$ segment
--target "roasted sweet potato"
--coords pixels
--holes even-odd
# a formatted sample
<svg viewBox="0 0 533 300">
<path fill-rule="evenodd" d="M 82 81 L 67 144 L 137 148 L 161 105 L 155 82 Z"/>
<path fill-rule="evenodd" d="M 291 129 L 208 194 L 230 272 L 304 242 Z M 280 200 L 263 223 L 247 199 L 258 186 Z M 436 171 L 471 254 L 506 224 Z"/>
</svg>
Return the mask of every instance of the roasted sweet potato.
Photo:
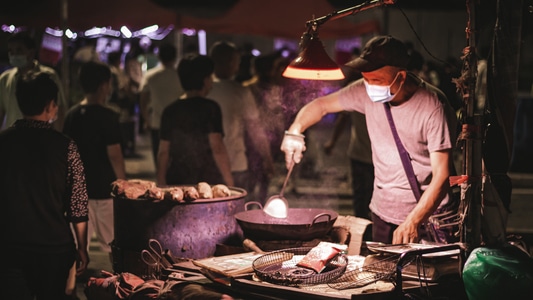
<svg viewBox="0 0 533 300">
<path fill-rule="evenodd" d="M 209 199 L 213 198 L 213 193 L 210 185 L 206 182 L 199 182 L 197 185 L 197 189 L 199 193 L 200 199 Z"/>
<path fill-rule="evenodd" d="M 231 192 L 227 186 L 223 184 L 218 184 L 212 187 L 212 193 L 214 198 L 216 198 L 229 197 L 231 194 Z"/>
</svg>

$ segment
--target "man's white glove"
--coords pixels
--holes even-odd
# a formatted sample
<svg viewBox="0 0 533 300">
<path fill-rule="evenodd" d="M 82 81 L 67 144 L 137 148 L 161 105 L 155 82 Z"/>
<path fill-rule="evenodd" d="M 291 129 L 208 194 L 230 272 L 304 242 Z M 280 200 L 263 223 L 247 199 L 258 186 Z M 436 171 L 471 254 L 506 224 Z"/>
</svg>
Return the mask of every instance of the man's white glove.
<svg viewBox="0 0 533 300">
<path fill-rule="evenodd" d="M 294 163 L 299 163 L 303 157 L 303 153 L 306 149 L 304 138 L 306 137 L 302 134 L 296 133 L 292 133 L 285 131 L 284 137 L 282 141 L 281 148 L 282 151 L 285 152 L 285 159 L 287 168 L 289 168 L 292 160 L 294 160 Z"/>
</svg>

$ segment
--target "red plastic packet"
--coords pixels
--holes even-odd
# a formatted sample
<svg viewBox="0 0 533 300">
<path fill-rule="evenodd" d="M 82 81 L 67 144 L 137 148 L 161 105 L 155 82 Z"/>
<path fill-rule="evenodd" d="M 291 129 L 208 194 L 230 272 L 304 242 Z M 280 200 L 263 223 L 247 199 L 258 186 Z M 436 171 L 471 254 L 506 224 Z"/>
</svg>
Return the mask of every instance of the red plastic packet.
<svg viewBox="0 0 533 300">
<path fill-rule="evenodd" d="M 327 242 L 320 242 L 317 246 L 311 249 L 301 261 L 297 263 L 297 266 L 308 268 L 312 269 L 318 273 L 322 272 L 325 268 L 328 262 L 333 258 L 339 253 L 347 249 L 347 245 L 343 245 Z"/>
</svg>

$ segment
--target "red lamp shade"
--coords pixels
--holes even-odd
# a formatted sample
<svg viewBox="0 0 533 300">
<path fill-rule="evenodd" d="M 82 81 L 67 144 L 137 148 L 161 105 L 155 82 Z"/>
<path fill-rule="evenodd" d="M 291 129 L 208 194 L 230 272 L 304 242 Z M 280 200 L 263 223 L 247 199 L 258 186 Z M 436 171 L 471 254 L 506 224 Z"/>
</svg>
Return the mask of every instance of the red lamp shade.
<svg viewBox="0 0 533 300">
<path fill-rule="evenodd" d="M 284 77 L 299 79 L 318 80 L 340 80 L 345 78 L 339 66 L 329 57 L 324 48 L 324 47 L 317 34 L 308 35 L 304 34 L 302 38 L 302 46 L 299 54 L 289 65 L 286 69 L 283 74 Z"/>
</svg>

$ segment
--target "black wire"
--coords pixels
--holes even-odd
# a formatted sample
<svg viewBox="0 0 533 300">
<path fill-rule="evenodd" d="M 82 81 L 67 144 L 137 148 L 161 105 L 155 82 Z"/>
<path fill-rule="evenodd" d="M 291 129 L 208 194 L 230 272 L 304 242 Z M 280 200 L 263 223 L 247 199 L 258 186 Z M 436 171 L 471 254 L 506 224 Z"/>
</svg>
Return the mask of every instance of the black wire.
<svg viewBox="0 0 533 300">
<path fill-rule="evenodd" d="M 434 59 L 450 67 L 454 67 L 452 64 L 434 56 L 426 46 L 414 28 L 411 22 L 405 13 L 400 6 L 396 6 L 402 14 L 406 20 L 410 28 L 417 39 L 420 43 L 427 54 Z"/>
<path fill-rule="evenodd" d="M 431 300 L 431 292 L 430 292 L 426 270 L 423 260 L 422 255 L 417 255 L 416 257 L 417 275 L 419 280 L 420 288 L 420 289 L 424 295 L 425 292 L 425 295 L 430 297 Z M 422 267 L 422 273 L 421 275 L 420 267 Z M 425 281 L 425 285 L 424 286 L 423 281 Z"/>
</svg>

